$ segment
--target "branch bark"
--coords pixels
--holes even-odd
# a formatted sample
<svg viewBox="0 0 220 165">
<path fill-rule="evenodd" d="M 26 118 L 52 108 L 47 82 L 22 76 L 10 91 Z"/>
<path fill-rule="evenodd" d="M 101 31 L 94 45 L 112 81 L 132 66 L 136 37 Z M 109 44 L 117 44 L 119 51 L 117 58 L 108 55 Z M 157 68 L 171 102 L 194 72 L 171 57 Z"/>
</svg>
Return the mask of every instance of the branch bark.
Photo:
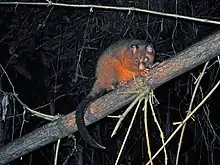
<svg viewBox="0 0 220 165">
<path fill-rule="evenodd" d="M 219 31 L 207 37 L 201 41 L 195 44 L 183 51 L 173 58 L 165 61 L 151 71 L 149 76 L 145 78 L 140 77 L 136 79 L 138 82 L 142 82 L 146 84 L 150 89 L 155 89 L 166 82 L 170 80 L 215 57 L 220 54 L 220 31 Z M 69 114 L 42 127 L 41 127 L 26 135 L 4 146 L 0 150 L 0 165 L 5 164 L 30 152 L 37 149 L 77 131 L 77 127 L 75 123 L 75 111 Z M 105 95 L 98 99 L 90 105 L 85 114 L 85 121 L 86 125 L 93 123 L 108 115 L 112 113 L 131 102 L 136 96 L 135 94 L 123 93 L 121 92 L 127 92 L 136 91 L 136 85 L 134 81 L 131 81 L 126 87 L 120 88 L 113 91 Z"/>
</svg>

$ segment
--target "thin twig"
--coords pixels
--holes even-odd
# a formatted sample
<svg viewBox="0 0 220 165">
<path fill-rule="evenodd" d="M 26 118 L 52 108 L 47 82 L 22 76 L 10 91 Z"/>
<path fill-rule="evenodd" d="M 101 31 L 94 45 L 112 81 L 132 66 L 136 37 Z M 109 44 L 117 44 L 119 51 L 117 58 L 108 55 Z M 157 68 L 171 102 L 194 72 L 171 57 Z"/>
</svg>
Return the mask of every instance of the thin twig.
<svg viewBox="0 0 220 165">
<path fill-rule="evenodd" d="M 141 98 L 147 94 L 148 90 L 145 91 L 136 97 L 136 98 L 129 106 L 122 115 L 119 115 L 119 119 L 111 135 L 112 138 L 116 133 L 119 127 L 126 116 L 131 110 L 134 106 Z"/>
<path fill-rule="evenodd" d="M 17 101 L 26 109 L 35 115 L 35 116 L 43 118 L 47 120 L 52 121 L 59 118 L 59 116 L 53 116 L 41 113 L 33 110 L 29 108 L 26 104 L 22 102 L 18 96 L 18 94 L 16 94 L 15 89 L 7 73 L 1 65 L 0 66 L 0 67 L 6 76 L 7 80 L 8 80 L 10 85 L 12 88 L 13 93 L 12 94 L 13 97 L 16 98 Z"/>
<path fill-rule="evenodd" d="M 129 13 L 132 11 L 140 12 L 145 13 L 157 15 L 169 17 L 182 19 L 187 20 L 195 21 L 200 22 L 214 24 L 218 24 L 219 26 L 220 22 L 219 21 L 215 21 L 207 19 L 204 19 L 187 16 L 180 15 L 176 14 L 166 13 L 155 11 L 138 8 L 132 7 L 124 7 L 110 6 L 92 5 L 78 5 L 72 4 L 56 3 L 50 2 L 52 3 L 44 3 L 38 2 L 40 3 L 28 2 L 0 2 L 1 5 L 27 5 L 44 6 L 56 6 L 65 7 L 82 8 L 90 8 L 90 11 L 93 12 L 95 8 L 98 9 L 118 10 L 121 11 L 128 11 Z"/>
<path fill-rule="evenodd" d="M 133 116 L 130 124 L 128 128 L 128 130 L 125 137 L 121 147 L 115 163 L 115 165 L 119 164 L 118 163 L 123 150 L 129 134 L 135 118 L 137 113 L 139 109 L 140 104 L 144 98 L 143 99 L 143 95 L 142 98 L 140 98 L 137 106 Z"/>
<path fill-rule="evenodd" d="M 206 70 L 209 63 L 209 61 L 207 62 L 206 63 L 201 73 L 198 77 L 196 81 L 196 85 L 194 89 L 190 103 L 187 114 L 187 117 L 191 112 L 193 103 L 198 89 L 202 78 L 203 78 L 204 75 Z M 182 128 L 182 129 L 178 145 L 178 147 L 176 159 L 176 165 L 178 165 L 179 161 L 178 163 L 180 151 L 183 138 L 184 130 L 185 132 L 186 123 L 185 123 Z"/>
<path fill-rule="evenodd" d="M 150 109 L 151 109 L 154 120 L 154 121 L 156 124 L 160 133 L 160 136 L 163 146 L 165 142 L 164 139 L 165 137 L 160 125 L 155 114 L 153 106 L 153 98 L 155 97 L 153 93 L 153 92 L 152 90 L 149 96 Z M 166 149 L 164 146 L 164 156 L 165 160 L 163 161 L 165 161 L 165 165 L 167 165 L 168 158 Z"/>
<path fill-rule="evenodd" d="M 145 98 L 144 113 L 144 121 L 145 131 L 147 146 L 148 154 L 150 161 L 151 165 L 153 165 L 153 162 L 151 156 L 152 158 L 150 146 L 149 133 L 147 123 L 147 104 L 149 97 L 147 97 Z"/>
<path fill-rule="evenodd" d="M 174 131 L 171 136 L 167 139 L 163 146 L 159 147 L 161 148 L 156 152 L 152 158 L 152 161 L 161 151 L 169 142 L 176 134 L 182 127 L 192 116 L 204 103 L 212 94 L 218 87 L 220 84 L 220 79 L 217 83 L 211 90 L 204 98 L 195 108 L 182 122 Z M 151 162 L 147 162 L 147 164 L 145 165 L 147 165 Z"/>
<path fill-rule="evenodd" d="M 60 138 L 57 142 L 55 154 L 54 159 L 54 165 L 57 165 L 58 154 L 59 152 L 60 143 L 61 139 Z"/>
<path fill-rule="evenodd" d="M 46 120 L 52 121 L 58 119 L 60 116 L 57 115 L 55 116 L 44 114 L 37 111 L 35 111 L 30 108 L 24 103 L 21 101 L 17 94 L 13 94 L 13 95 L 20 104 L 26 109 L 32 113 L 34 113 L 32 114 L 38 117 L 42 118 Z"/>
</svg>

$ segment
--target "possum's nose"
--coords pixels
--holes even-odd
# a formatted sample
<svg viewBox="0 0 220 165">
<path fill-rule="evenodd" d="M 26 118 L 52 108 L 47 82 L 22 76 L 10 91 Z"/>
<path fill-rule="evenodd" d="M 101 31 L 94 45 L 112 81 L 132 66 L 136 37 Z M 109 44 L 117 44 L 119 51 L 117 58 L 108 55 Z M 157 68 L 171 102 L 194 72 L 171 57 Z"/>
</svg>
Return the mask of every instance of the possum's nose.
<svg viewBox="0 0 220 165">
<path fill-rule="evenodd" d="M 141 62 L 139 65 L 139 70 L 144 70 L 145 68 L 145 67 Z"/>
</svg>

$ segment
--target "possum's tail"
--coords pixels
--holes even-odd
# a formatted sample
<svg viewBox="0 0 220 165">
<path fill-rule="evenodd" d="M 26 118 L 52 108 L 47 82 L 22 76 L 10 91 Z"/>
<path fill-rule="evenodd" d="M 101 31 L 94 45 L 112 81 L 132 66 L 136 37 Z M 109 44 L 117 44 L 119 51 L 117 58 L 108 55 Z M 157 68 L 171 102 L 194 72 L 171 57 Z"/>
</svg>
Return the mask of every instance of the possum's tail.
<svg viewBox="0 0 220 165">
<path fill-rule="evenodd" d="M 93 139 L 91 135 L 89 133 L 85 125 L 84 119 L 84 115 L 85 111 L 88 106 L 90 102 L 94 101 L 99 96 L 97 96 L 99 92 L 97 93 L 94 88 L 93 88 L 91 92 L 85 97 L 77 107 L 76 110 L 76 123 L 79 131 L 83 140 L 92 146 L 96 148 L 105 149 L 105 147 L 101 145 Z M 100 91 L 99 89 L 98 91 Z"/>
</svg>

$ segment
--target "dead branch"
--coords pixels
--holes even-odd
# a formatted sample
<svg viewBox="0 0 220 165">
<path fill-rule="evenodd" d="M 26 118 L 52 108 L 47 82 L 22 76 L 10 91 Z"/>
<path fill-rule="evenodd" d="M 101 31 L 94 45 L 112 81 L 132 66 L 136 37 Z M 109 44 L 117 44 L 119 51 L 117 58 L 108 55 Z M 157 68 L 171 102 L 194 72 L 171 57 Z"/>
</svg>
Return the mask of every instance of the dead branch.
<svg viewBox="0 0 220 165">
<path fill-rule="evenodd" d="M 151 71 L 149 76 L 145 79 L 141 78 L 140 77 L 136 79 L 139 83 L 144 82 L 150 89 L 155 89 L 166 82 L 170 80 L 215 57 L 220 54 L 220 30 L 214 34 L 193 45 L 187 49 L 183 51 L 173 58 L 165 61 Z M 73 112 L 46 125 L 37 129 L 30 133 L 8 144 L 0 149 L 0 165 L 5 164 L 30 152 L 37 149 L 77 131 L 77 127 L 75 123 L 75 113 Z M 136 85 L 134 81 L 131 81 L 126 87 L 115 90 L 101 97 L 91 104 L 86 113 L 85 116 L 86 125 L 91 124 L 112 113 L 131 102 L 135 97 L 137 95 L 129 93 L 123 94 L 121 92 L 127 92 L 136 91 Z"/>
</svg>

